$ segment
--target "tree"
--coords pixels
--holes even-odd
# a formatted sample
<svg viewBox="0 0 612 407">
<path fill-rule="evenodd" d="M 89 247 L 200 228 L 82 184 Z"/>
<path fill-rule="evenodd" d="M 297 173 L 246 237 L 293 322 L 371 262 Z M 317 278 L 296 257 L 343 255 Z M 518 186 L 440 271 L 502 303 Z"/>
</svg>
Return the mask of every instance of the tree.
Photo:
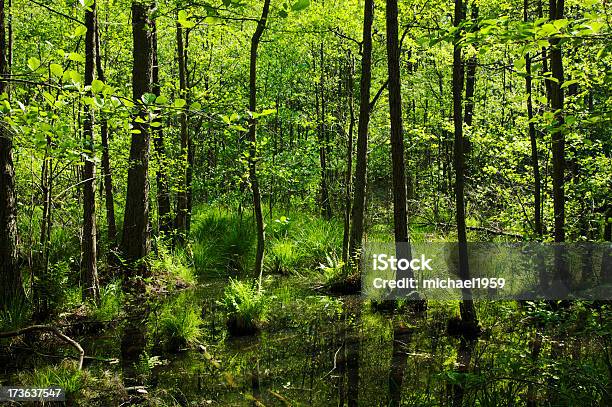
<svg viewBox="0 0 612 407">
<path fill-rule="evenodd" d="M 565 194 L 564 187 L 565 153 L 564 118 L 563 114 L 564 102 L 564 90 L 562 86 L 564 79 L 561 42 L 559 38 L 554 37 L 550 39 L 550 67 L 553 79 L 548 80 L 551 91 L 551 108 L 554 113 L 555 120 L 554 127 L 552 131 L 552 156 L 553 172 L 552 176 L 553 186 L 554 228 L 554 238 L 555 242 L 565 242 Z M 549 0 L 549 16 L 550 20 L 558 20 L 564 18 L 564 0 Z"/>
<path fill-rule="evenodd" d="M 469 279 L 468 251 L 466 229 L 464 188 L 465 182 L 465 166 L 462 109 L 462 99 L 464 75 L 463 71 L 462 52 L 460 41 L 461 37 L 461 30 L 457 30 L 453 48 L 453 73 L 452 77 L 453 99 L 454 145 L 455 189 L 455 214 L 457 229 L 459 264 L 459 274 L 462 279 Z M 475 328 L 478 323 L 476 313 L 471 296 L 471 289 L 461 289 L 464 297 L 460 307 L 462 321 L 468 326 Z M 455 0 L 454 21 L 454 27 L 460 27 L 464 19 L 464 12 L 462 0 Z"/>
<path fill-rule="evenodd" d="M 394 232 L 397 258 L 410 260 L 411 256 L 408 235 L 408 225 L 406 199 L 406 186 L 402 121 L 400 66 L 400 55 L 398 25 L 398 9 L 397 0 L 387 0 L 386 6 L 388 76 L 389 107 L 391 124 L 391 143 L 392 165 L 393 198 L 394 212 Z M 400 278 L 412 278 L 413 274 L 410 268 Z"/>
<path fill-rule="evenodd" d="M 91 106 L 85 103 L 83 129 L 84 140 L 83 201 L 83 225 L 82 248 L 81 271 L 84 285 L 83 298 L 93 300 L 95 304 L 100 301 L 99 284 L 97 270 L 97 245 L 95 191 L 94 127 L 94 112 Z M 96 52 L 96 5 L 95 1 L 85 10 L 85 25 L 87 30 L 85 38 L 85 86 L 91 86 L 94 79 Z"/>
<path fill-rule="evenodd" d="M 150 12 L 154 8 L 154 4 L 147 5 L 135 0 L 132 4 L 133 66 L 132 72 L 133 100 L 139 109 L 132 117 L 132 129 L 125 210 L 121 248 L 121 252 L 128 265 L 128 277 L 139 271 L 143 276 L 149 272 L 144 258 L 149 254 L 150 248 L 149 207 L 149 190 L 148 171 L 150 135 L 148 121 L 148 112 L 143 100 L 152 90 L 153 42 L 153 23 L 150 17 Z"/>
<path fill-rule="evenodd" d="M 100 121 L 100 130 L 102 153 L 102 159 L 101 159 L 105 197 L 105 202 L 108 240 L 116 245 L 117 231 L 115 216 L 114 197 L 111 166 L 110 162 L 109 143 L 109 133 L 108 122 L 106 118 L 102 117 Z M 96 48 L 95 52 L 96 68 L 96 73 L 99 80 L 105 82 L 106 80 L 102 64 L 100 44 L 100 31 L 97 17 L 95 20 L 96 38 Z"/>
<path fill-rule="evenodd" d="M 184 170 L 180 188 L 178 193 L 177 200 L 176 227 L 177 231 L 185 235 L 188 229 L 187 221 L 188 217 L 188 190 L 190 187 L 188 173 L 190 164 L 188 154 L 190 140 L 188 124 L 188 119 L 186 111 L 182 110 L 179 115 L 180 129 L 181 156 L 184 161 Z M 177 51 L 180 97 L 186 100 L 188 91 L 187 78 L 186 55 L 187 51 L 184 42 L 183 28 L 181 22 L 177 20 L 176 27 L 176 33 Z"/>
<path fill-rule="evenodd" d="M 157 126 L 153 130 L 153 138 L 156 157 L 158 161 L 158 168 L 156 174 L 157 197 L 158 217 L 158 226 L 160 233 L 167 235 L 173 230 L 173 222 L 171 214 L 171 207 L 169 186 L 168 179 L 168 170 L 166 160 L 166 153 L 163 132 L 163 126 L 161 122 L 161 118 L 157 117 Z M 157 38 L 158 36 L 156 23 L 153 35 L 153 64 L 152 68 L 153 94 L 158 98 L 161 94 L 161 87 L 159 75 L 158 47 Z"/>
<path fill-rule="evenodd" d="M 15 173 L 13 161 L 13 148 L 12 135 L 3 119 L 0 123 L 0 310 L 4 310 L 25 300 L 20 270 L 17 261 L 17 214 L 15 188 Z M 7 47 L 5 25 L 5 5 L 4 0 L 0 0 L 0 79 L 4 79 L 8 72 Z M 0 80 L 0 96 L 6 92 L 6 81 Z"/>
<path fill-rule="evenodd" d="M 534 198 L 534 232 L 541 239 L 543 232 L 541 214 L 541 184 L 538 151 L 535 124 L 533 121 L 534 117 L 533 106 L 532 78 L 531 57 L 529 53 L 525 53 L 525 65 L 526 73 L 525 77 L 527 97 L 527 110 L 529 122 L 528 126 L 531 151 L 531 157 L 533 170 L 534 188 L 533 196 Z M 523 20 L 526 24 L 529 20 L 528 13 L 529 0 L 524 0 L 523 15 Z"/>
<path fill-rule="evenodd" d="M 256 126 L 257 122 L 255 116 L 257 105 L 257 52 L 261 37 L 265 29 L 270 6 L 270 0 L 265 0 L 260 18 L 257 22 L 257 27 L 251 39 L 249 81 L 249 109 L 250 113 L 248 133 L 249 139 L 249 152 L 248 157 L 249 175 L 253 198 L 253 202 L 256 221 L 257 235 L 257 242 L 255 266 L 255 275 L 259 276 L 261 287 L 261 281 L 263 268 L 264 248 L 264 243 L 265 235 L 260 190 L 258 181 L 257 166 L 257 139 Z"/>
<path fill-rule="evenodd" d="M 358 127 L 356 161 L 355 170 L 354 193 L 351 216 L 351 227 L 349 243 L 349 254 L 350 260 L 353 260 L 360 254 L 363 236 L 367 175 L 368 130 L 370 114 L 370 100 L 372 49 L 372 27 L 374 15 L 374 0 L 366 0 L 364 6 L 363 34 L 362 47 L 361 73 L 360 88 L 360 107 Z"/>
</svg>

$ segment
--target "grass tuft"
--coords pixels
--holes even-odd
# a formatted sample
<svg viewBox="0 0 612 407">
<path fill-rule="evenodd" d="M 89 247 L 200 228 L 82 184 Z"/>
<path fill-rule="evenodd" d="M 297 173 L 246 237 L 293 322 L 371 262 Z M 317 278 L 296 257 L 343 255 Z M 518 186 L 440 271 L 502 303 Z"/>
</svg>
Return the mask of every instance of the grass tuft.
<svg viewBox="0 0 612 407">
<path fill-rule="evenodd" d="M 257 284 L 233 279 L 230 279 L 229 285 L 226 287 L 221 304 L 227 313 L 228 317 L 228 329 L 232 335 L 247 335 L 257 332 L 261 326 L 267 319 L 267 314 L 269 306 L 269 300 L 263 291 L 258 289 Z"/>
</svg>

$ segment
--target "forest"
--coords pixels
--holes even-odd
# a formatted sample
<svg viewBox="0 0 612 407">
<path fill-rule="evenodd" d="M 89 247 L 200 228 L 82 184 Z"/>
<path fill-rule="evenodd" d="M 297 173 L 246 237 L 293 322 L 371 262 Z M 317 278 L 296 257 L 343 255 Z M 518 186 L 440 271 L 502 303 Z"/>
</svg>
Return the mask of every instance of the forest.
<svg viewBox="0 0 612 407">
<path fill-rule="evenodd" d="M 127 406 L 612 406 L 612 2 L 603 0 L 0 0 L 0 405 Z M 516 271 L 494 269 L 508 287 L 550 277 L 569 290 L 550 295 L 501 298 L 472 295 L 472 284 L 450 299 L 394 289 L 391 297 L 371 294 L 371 251 L 383 248 L 402 260 L 428 263 L 420 248 L 452 247 L 451 263 L 463 282 L 481 271 L 472 254 L 485 246 L 479 258 L 501 259 L 486 249 L 510 246 L 525 260 Z M 61 389 L 61 393 L 16 392 L 10 389 Z M 530 252 L 533 247 L 545 248 L 548 257 Z M 416 276 L 410 267 L 396 278 Z"/>
</svg>

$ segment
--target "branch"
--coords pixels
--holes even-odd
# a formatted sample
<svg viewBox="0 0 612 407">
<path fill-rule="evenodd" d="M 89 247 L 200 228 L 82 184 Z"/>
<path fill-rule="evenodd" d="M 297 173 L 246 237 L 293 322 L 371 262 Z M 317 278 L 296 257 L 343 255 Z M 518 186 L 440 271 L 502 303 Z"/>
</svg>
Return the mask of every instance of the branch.
<svg viewBox="0 0 612 407">
<path fill-rule="evenodd" d="M 81 21 L 75 18 L 61 12 L 55 10 L 46 5 L 39 2 L 35 0 L 29 0 L 29 1 L 42 7 L 53 13 L 63 17 L 70 20 L 78 23 L 82 25 L 86 25 Z"/>
<path fill-rule="evenodd" d="M 389 83 L 389 81 L 388 76 L 386 80 L 384 83 L 378 91 L 372 100 L 369 105 L 369 108 L 370 112 L 373 111 L 374 108 L 376 103 L 382 94 L 384 90 L 385 89 L 386 89 Z"/>
<path fill-rule="evenodd" d="M 79 365 L 78 369 L 82 371 L 83 362 L 85 355 L 84 351 L 80 344 L 63 333 L 56 327 L 45 325 L 34 325 L 14 331 L 0 332 L 0 338 L 6 338 L 23 335 L 29 332 L 38 331 L 44 331 L 52 333 L 61 339 L 75 348 L 79 353 Z"/>
</svg>

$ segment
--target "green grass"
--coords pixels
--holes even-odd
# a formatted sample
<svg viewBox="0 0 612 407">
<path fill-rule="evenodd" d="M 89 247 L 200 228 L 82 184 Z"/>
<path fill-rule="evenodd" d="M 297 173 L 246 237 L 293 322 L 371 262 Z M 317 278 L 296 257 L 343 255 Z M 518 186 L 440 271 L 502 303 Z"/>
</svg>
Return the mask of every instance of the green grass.
<svg viewBox="0 0 612 407">
<path fill-rule="evenodd" d="M 182 247 L 171 248 L 168 244 L 161 239 L 156 239 L 157 255 L 151 261 L 151 267 L 154 274 L 165 274 L 170 277 L 169 282 L 171 290 L 176 284 L 193 285 L 197 281 L 188 255 L 188 248 Z"/>
<path fill-rule="evenodd" d="M 83 387 L 84 381 L 82 371 L 78 370 L 76 362 L 72 361 L 66 361 L 61 364 L 56 366 L 52 365 L 37 368 L 30 372 L 20 373 L 18 376 L 18 380 L 21 385 L 34 388 L 54 388 L 59 387 L 63 389 L 67 397 L 75 396 Z"/>
<path fill-rule="evenodd" d="M 289 274 L 302 272 L 315 269 L 329 256 L 336 256 L 340 254 L 343 228 L 340 221 L 334 219 L 329 221 L 305 212 L 290 211 L 274 219 L 266 219 L 266 253 L 264 259 L 264 266 L 267 272 Z M 210 274 L 227 275 L 233 272 L 251 272 L 255 253 L 256 237 L 253 218 L 245 214 L 242 219 L 236 212 L 228 212 L 222 209 L 203 206 L 196 210 L 193 219 L 191 236 L 195 269 L 200 274 Z"/>
<path fill-rule="evenodd" d="M 201 316 L 200 311 L 194 304 L 186 294 L 180 294 L 177 298 L 163 305 L 161 312 L 152 316 L 151 324 L 156 328 L 156 336 L 158 340 L 163 346 L 165 350 L 174 351 L 197 344 L 202 334 L 201 327 L 203 322 Z"/>
<path fill-rule="evenodd" d="M 255 333 L 267 319 L 270 298 L 263 291 L 258 288 L 258 284 L 254 282 L 239 281 L 231 278 L 225 290 L 224 295 L 220 303 L 227 313 L 228 317 L 228 328 L 232 334 L 237 335 Z"/>
<path fill-rule="evenodd" d="M 255 242 L 255 233 L 252 218 L 246 215 L 241 219 L 237 213 L 228 213 L 221 209 L 205 207 L 200 207 L 195 212 L 192 218 L 192 227 L 191 238 L 193 242 L 193 261 L 197 274 L 211 274 L 226 275 L 230 272 L 250 271 L 254 256 Z"/>
<path fill-rule="evenodd" d="M 5 331 L 10 331 L 18 329 L 26 325 L 30 321 L 31 317 L 31 311 L 29 305 L 26 303 L 20 303 L 11 305 L 5 310 L 0 310 L 0 332 Z"/>
<path fill-rule="evenodd" d="M 100 303 L 98 306 L 92 305 L 91 310 L 91 314 L 92 318 L 98 321 L 110 321 L 116 318 L 120 314 L 123 297 L 121 289 L 121 284 L 119 280 L 116 280 L 104 286 L 100 287 Z"/>
</svg>

